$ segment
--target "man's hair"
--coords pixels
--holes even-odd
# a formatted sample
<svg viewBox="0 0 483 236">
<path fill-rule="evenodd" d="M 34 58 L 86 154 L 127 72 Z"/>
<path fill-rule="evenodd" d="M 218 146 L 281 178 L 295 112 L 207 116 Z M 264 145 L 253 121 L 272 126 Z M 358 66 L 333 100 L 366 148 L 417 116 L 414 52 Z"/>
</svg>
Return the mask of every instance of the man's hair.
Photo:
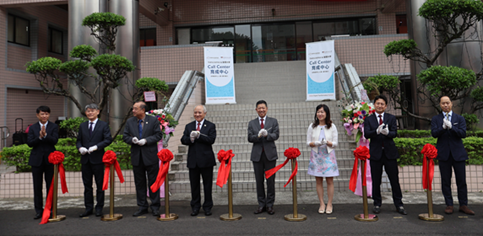
<svg viewBox="0 0 483 236">
<path fill-rule="evenodd" d="M 47 106 L 40 106 L 36 109 L 36 113 L 39 114 L 41 111 L 44 112 L 50 113 L 51 111 L 49 107 Z"/>
<path fill-rule="evenodd" d="M 134 104 L 139 103 L 140 104 L 140 108 L 145 110 L 145 112 L 147 108 L 146 103 L 143 102 L 143 101 L 139 101 Z"/>
<path fill-rule="evenodd" d="M 97 104 L 92 103 L 90 104 L 89 104 L 85 106 L 85 110 L 87 111 L 87 109 L 94 109 L 99 110 L 99 106 L 98 108 Z"/>
<path fill-rule="evenodd" d="M 448 97 L 450 100 L 451 102 L 451 98 L 447 95 L 442 95 L 440 96 L 439 96 L 438 100 L 440 104 L 441 102 L 442 97 Z"/>
<path fill-rule="evenodd" d="M 379 95 L 375 97 L 374 102 L 375 104 L 376 102 L 376 101 L 380 99 L 384 100 L 384 101 L 387 106 L 388 102 L 387 98 L 383 95 Z"/>
<path fill-rule="evenodd" d="M 262 100 L 258 100 L 260 101 L 257 101 L 256 106 L 257 108 L 259 104 L 265 104 L 265 105 L 268 109 L 268 106 L 266 102 L 267 101 Z"/>
<path fill-rule="evenodd" d="M 200 104 L 200 105 L 195 106 L 193 110 L 193 111 L 197 108 L 195 107 L 202 106 L 204 114 L 205 113 L 207 113 L 207 110 L 205 106 Z"/>
</svg>

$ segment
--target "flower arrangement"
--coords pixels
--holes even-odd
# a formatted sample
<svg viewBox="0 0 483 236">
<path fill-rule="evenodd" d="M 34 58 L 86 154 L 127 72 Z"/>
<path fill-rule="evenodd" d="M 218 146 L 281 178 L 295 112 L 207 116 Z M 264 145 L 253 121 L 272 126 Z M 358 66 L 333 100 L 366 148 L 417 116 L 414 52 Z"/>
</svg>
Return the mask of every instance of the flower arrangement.
<svg viewBox="0 0 483 236">
<path fill-rule="evenodd" d="M 342 121 L 344 122 L 344 126 L 346 130 L 348 135 L 352 135 L 352 130 L 357 130 L 356 142 L 360 142 L 359 141 L 362 136 L 364 142 L 367 142 L 363 136 L 363 125 L 364 121 L 367 117 L 375 112 L 374 106 L 372 103 L 362 102 L 356 102 L 351 104 L 348 104 L 342 112 Z"/>
<path fill-rule="evenodd" d="M 165 139 L 167 135 L 174 136 L 173 132 L 175 131 L 175 128 L 178 123 L 170 113 L 165 110 L 161 109 L 157 109 L 155 110 L 151 110 L 145 113 L 148 115 L 156 117 L 160 123 L 160 128 L 163 134 L 163 140 Z"/>
</svg>

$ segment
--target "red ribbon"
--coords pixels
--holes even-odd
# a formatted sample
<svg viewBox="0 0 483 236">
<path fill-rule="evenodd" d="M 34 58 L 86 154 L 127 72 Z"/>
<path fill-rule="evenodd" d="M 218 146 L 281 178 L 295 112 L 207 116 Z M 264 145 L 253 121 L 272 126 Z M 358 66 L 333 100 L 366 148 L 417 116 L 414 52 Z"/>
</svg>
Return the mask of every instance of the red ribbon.
<svg viewBox="0 0 483 236">
<path fill-rule="evenodd" d="M 64 160 L 64 156 L 63 152 L 55 151 L 51 153 L 50 154 L 48 158 L 49 162 L 55 165 L 58 165 L 58 172 L 60 176 L 61 181 L 62 193 L 64 194 L 69 191 L 68 190 L 65 177 L 65 171 L 64 167 L 62 163 Z M 52 205 L 53 193 L 54 181 L 54 177 L 53 177 L 49 190 L 45 206 L 40 224 L 44 224 L 48 223 L 48 220 L 50 216 Z"/>
<path fill-rule="evenodd" d="M 287 158 L 283 163 L 265 172 L 265 176 L 267 179 L 269 178 L 284 166 L 287 164 L 290 159 L 296 159 L 301 154 L 298 148 L 295 148 L 291 147 L 285 150 L 284 154 Z M 290 176 L 290 177 L 284 187 L 286 187 L 297 173 L 298 171 L 298 164 L 296 160 L 295 161 L 295 168 Z"/>
<path fill-rule="evenodd" d="M 103 181 L 103 185 L 102 189 L 103 191 L 107 189 L 109 184 L 109 180 L 110 170 L 111 165 L 114 165 L 116 171 L 121 183 L 125 182 L 124 181 L 124 180 L 119 163 L 118 164 L 116 153 L 111 150 L 107 150 L 103 156 L 103 161 L 105 165 L 104 177 Z"/>
<path fill-rule="evenodd" d="M 432 190 L 432 182 L 434 175 L 434 163 L 433 159 L 437 157 L 437 149 L 432 145 L 428 143 L 423 147 L 423 148 L 421 152 L 424 156 L 423 160 L 422 181 L 423 189 L 427 189 Z M 429 180 L 427 177 L 428 172 L 427 163 L 427 159 L 429 159 Z"/>
<path fill-rule="evenodd" d="M 228 179 L 231 168 L 231 164 L 232 158 L 236 155 L 232 153 L 232 150 L 224 151 L 223 149 L 218 152 L 217 156 L 220 163 L 220 166 L 218 170 L 218 174 L 217 178 L 216 185 L 222 188 L 224 184 L 226 184 Z"/>
<path fill-rule="evenodd" d="M 365 161 L 370 159 L 370 154 L 369 149 L 365 146 L 360 146 L 353 151 L 353 152 L 355 159 L 350 179 L 349 188 L 352 192 L 355 192 L 356 187 L 357 183 L 357 174 L 358 160 Z M 366 186 L 366 174 L 362 175 L 362 186 Z M 367 162 L 365 162 L 365 166 L 360 168 L 364 168 L 365 171 L 366 169 Z"/>
<path fill-rule="evenodd" d="M 173 153 L 168 149 L 163 149 L 157 153 L 158 158 L 162 161 L 161 166 L 158 172 L 158 174 L 155 183 L 153 183 L 150 187 L 153 193 L 158 191 L 161 186 L 164 182 L 166 178 L 166 175 L 169 169 L 169 162 L 174 159 L 173 158 Z"/>
</svg>

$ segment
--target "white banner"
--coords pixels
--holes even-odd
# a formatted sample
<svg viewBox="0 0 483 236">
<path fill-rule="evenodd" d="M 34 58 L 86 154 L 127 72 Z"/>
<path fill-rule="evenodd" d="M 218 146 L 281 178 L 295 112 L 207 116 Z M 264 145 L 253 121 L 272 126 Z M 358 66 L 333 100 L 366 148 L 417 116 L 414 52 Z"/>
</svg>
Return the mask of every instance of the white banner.
<svg viewBox="0 0 483 236">
<path fill-rule="evenodd" d="M 205 89 L 206 104 L 224 104 L 229 103 L 233 104 L 236 103 L 235 94 L 234 74 L 233 51 L 233 47 L 204 47 L 204 57 Z"/>
<path fill-rule="evenodd" d="M 329 41 L 323 41 L 310 43 L 306 43 L 306 72 L 307 76 L 306 80 L 307 90 L 307 101 L 316 100 L 324 100 L 328 99 L 332 100 L 336 100 L 335 90 L 334 67 L 334 40 Z"/>
</svg>

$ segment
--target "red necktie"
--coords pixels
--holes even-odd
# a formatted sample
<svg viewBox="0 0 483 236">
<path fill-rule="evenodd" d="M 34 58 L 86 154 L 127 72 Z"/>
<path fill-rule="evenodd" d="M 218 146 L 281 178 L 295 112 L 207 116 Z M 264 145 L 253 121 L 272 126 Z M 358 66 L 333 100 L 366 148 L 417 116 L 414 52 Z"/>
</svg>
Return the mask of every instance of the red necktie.
<svg viewBox="0 0 483 236">
<path fill-rule="evenodd" d="M 379 125 L 382 125 L 383 124 L 382 115 L 379 115 Z M 382 141 L 382 147 L 384 147 L 384 143 Z"/>
<path fill-rule="evenodd" d="M 264 122 L 263 124 L 264 119 L 263 118 L 259 119 L 261 120 L 261 127 L 263 130 L 264 126 Z"/>
<path fill-rule="evenodd" d="M 200 131 L 200 122 L 198 122 L 197 127 L 197 129 L 195 130 Z"/>
</svg>

